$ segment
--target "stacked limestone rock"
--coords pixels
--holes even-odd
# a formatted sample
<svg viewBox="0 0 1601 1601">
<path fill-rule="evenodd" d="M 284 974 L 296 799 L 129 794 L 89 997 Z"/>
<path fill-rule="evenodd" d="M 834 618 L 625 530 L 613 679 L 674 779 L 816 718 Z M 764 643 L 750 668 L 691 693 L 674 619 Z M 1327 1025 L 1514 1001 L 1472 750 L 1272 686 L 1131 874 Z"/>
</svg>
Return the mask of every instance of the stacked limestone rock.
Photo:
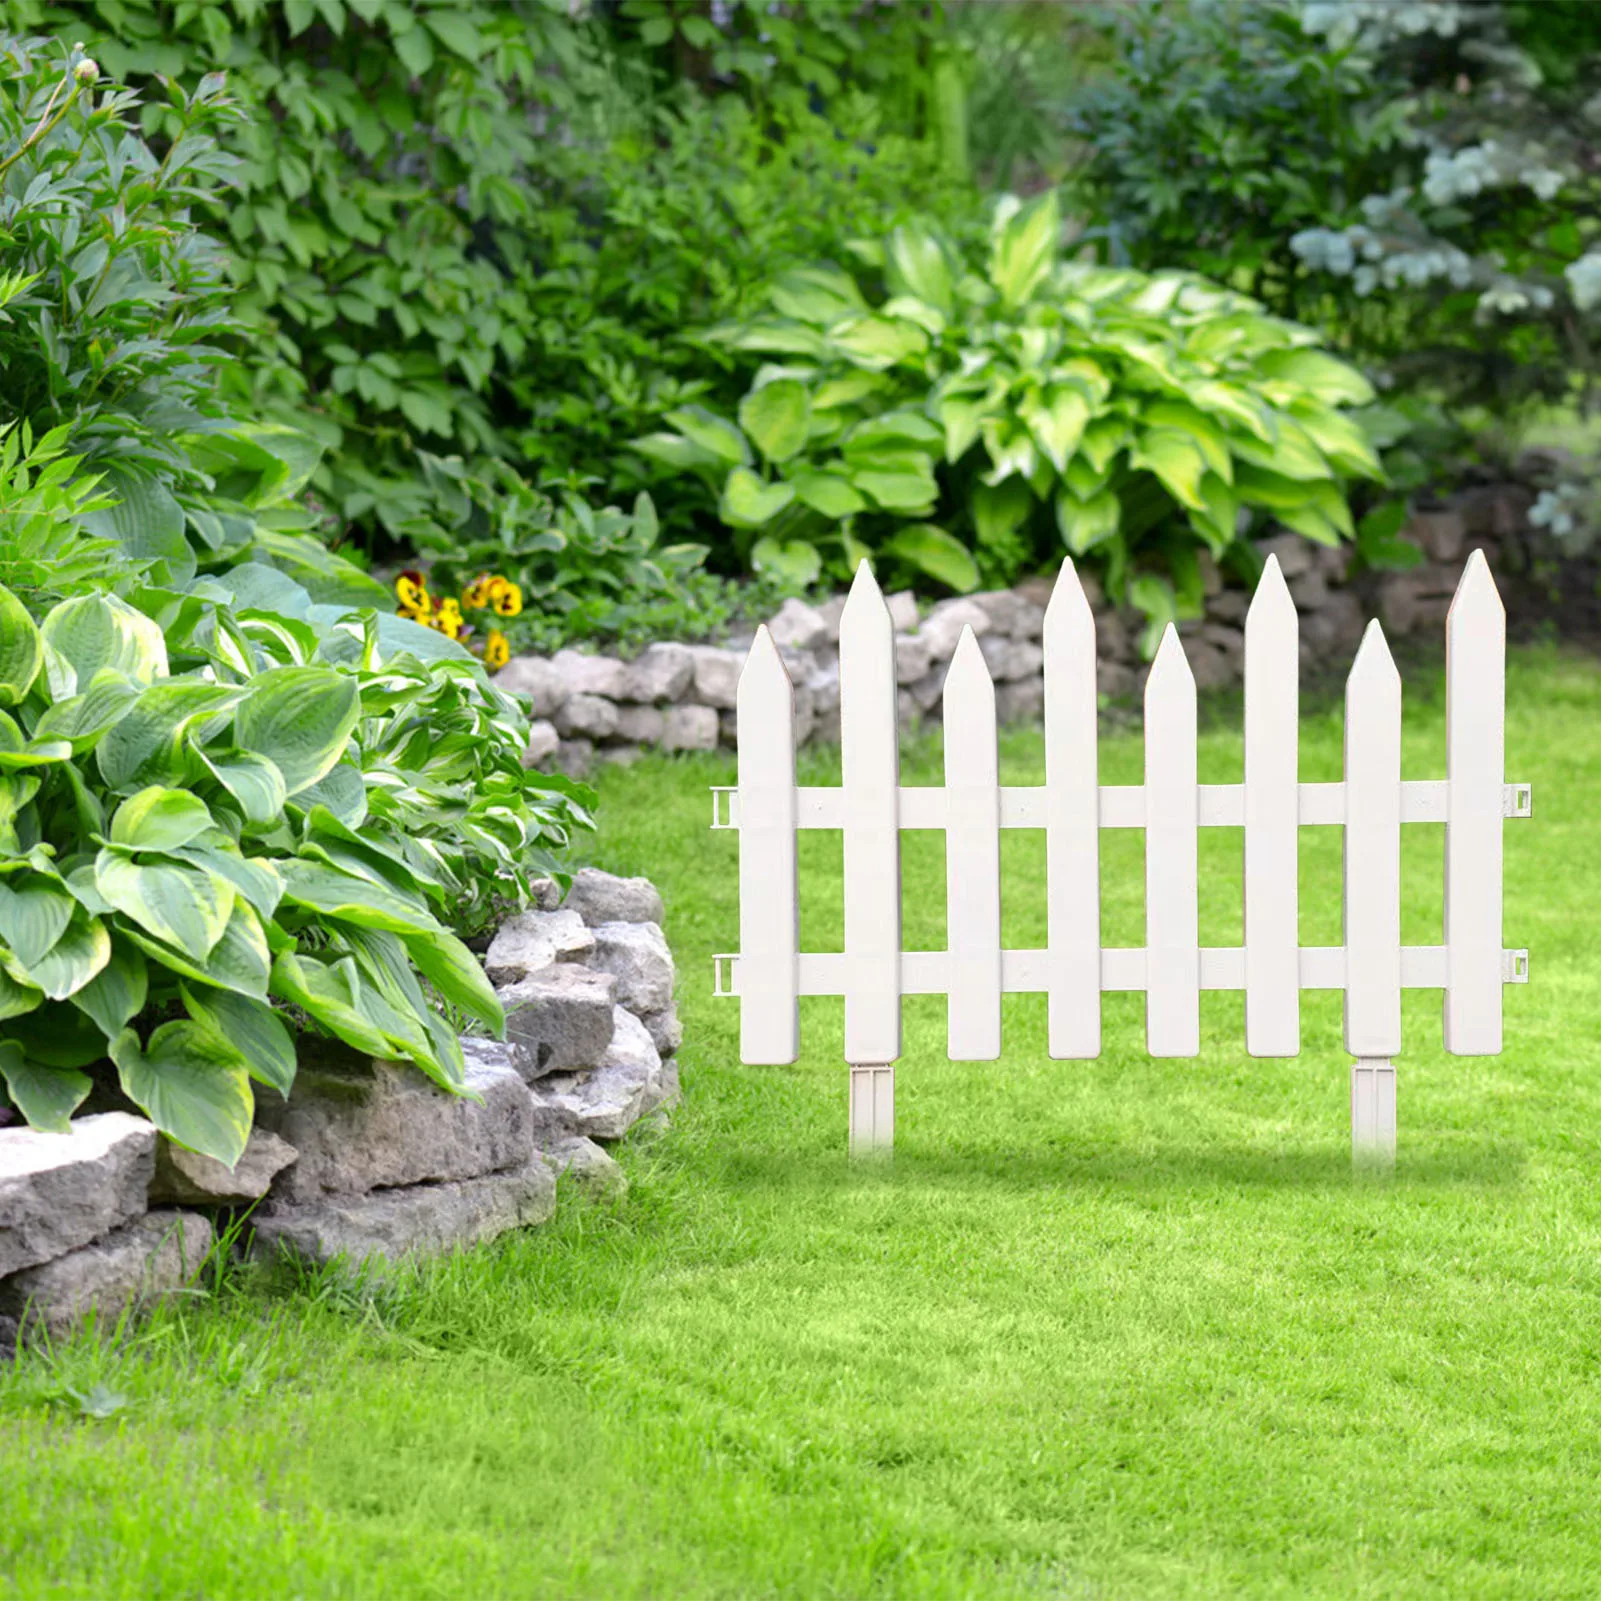
<svg viewBox="0 0 1601 1601">
<path fill-rule="evenodd" d="M 252 1204 L 250 1250 L 260 1257 L 285 1251 L 315 1262 L 437 1252 L 545 1221 L 554 1209 L 557 1176 L 563 1172 L 603 1195 L 625 1188 L 622 1171 L 604 1149 L 644 1119 L 663 1120 L 679 1092 L 675 1055 L 682 1036 L 674 1001 L 674 965 L 661 928 L 663 902 L 650 882 L 583 869 L 562 904 L 555 883 L 542 881 L 536 906 L 505 924 L 491 944 L 485 966 L 508 1012 L 507 1040 L 465 1038 L 470 1098 L 448 1096 L 412 1067 L 371 1060 L 331 1042 L 304 1040 L 295 1085 L 287 1102 L 263 1095 L 245 1154 L 233 1169 L 172 1145 L 144 1119 L 118 1110 L 80 1117 L 63 1136 L 0 1128 L 0 1348 L 15 1342 L 23 1322 L 59 1333 L 93 1308 L 105 1319 L 192 1280 L 214 1243 L 216 1215 Z"/>
<path fill-rule="evenodd" d="M 751 637 L 745 634 L 721 646 L 657 642 L 632 662 L 565 649 L 551 658 L 517 657 L 498 676 L 502 686 L 528 697 L 535 722 L 526 761 L 580 775 L 598 759 L 630 761 L 644 749 L 705 750 L 734 745 L 734 695 Z M 1300 616 L 1302 659 L 1306 664 L 1347 665 L 1368 616 L 1379 615 L 1391 636 L 1440 625 L 1470 549 L 1483 548 L 1494 567 L 1502 541 L 1525 528 L 1531 495 L 1514 484 L 1466 489 L 1440 510 L 1418 513 L 1403 532 L 1426 556 L 1416 569 L 1350 580 L 1351 551 L 1318 546 L 1295 534 L 1282 534 L 1257 545 L 1277 555 Z M 938 718 L 946 670 L 964 626 L 972 626 L 995 681 L 1000 722 L 1034 721 L 1043 708 L 1042 625 L 1052 580 L 1038 577 L 1006 590 L 942 600 L 923 613 L 910 592 L 886 597 L 894 625 L 902 725 Z M 796 742 L 838 740 L 838 633 L 843 595 L 819 606 L 791 599 L 768 624 L 795 687 Z M 1225 585 L 1216 565 L 1203 552 L 1204 616 L 1178 625 L 1194 676 L 1201 689 L 1226 686 L 1242 677 L 1247 592 Z M 1110 607 L 1091 578 L 1084 583 L 1096 616 L 1100 690 L 1113 701 L 1137 699 L 1147 670 L 1137 647 L 1145 620 L 1134 611 Z"/>
</svg>

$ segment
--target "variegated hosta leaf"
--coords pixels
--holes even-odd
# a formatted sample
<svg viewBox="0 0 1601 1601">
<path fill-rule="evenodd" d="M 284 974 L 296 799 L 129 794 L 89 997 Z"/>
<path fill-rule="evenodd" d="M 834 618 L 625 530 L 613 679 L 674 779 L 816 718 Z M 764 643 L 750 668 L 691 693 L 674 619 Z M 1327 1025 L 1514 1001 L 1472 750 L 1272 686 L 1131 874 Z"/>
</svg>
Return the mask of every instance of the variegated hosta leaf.
<svg viewBox="0 0 1601 1601">
<path fill-rule="evenodd" d="M 236 1046 L 245 1057 L 251 1077 L 287 1096 L 293 1084 L 297 1061 L 293 1037 L 279 1014 L 264 1001 L 213 987 L 180 985 L 184 1003 L 192 1019 L 206 1025 Z"/>
<path fill-rule="evenodd" d="M 47 1132 L 64 1133 L 69 1132 L 71 1115 L 87 1096 L 92 1086 L 88 1076 L 75 1070 L 51 1067 L 29 1059 L 16 1041 L 0 1040 L 0 1078 L 4 1081 L 9 1098 L 31 1127 Z"/>
<path fill-rule="evenodd" d="M 290 796 L 318 781 L 343 757 L 360 713 L 359 693 L 353 679 L 332 669 L 306 666 L 271 669 L 251 681 L 248 695 L 239 703 L 234 720 L 236 739 L 240 748 L 268 758 L 278 770 Z"/>
<path fill-rule="evenodd" d="M 232 1166 L 239 1160 L 249 1136 L 254 1108 L 246 1059 L 236 1046 L 210 1025 L 182 1019 L 159 1026 L 142 1049 L 136 1032 L 130 1027 L 112 1041 L 108 1053 L 117 1067 L 123 1091 L 163 1133 L 180 1145 Z"/>
<path fill-rule="evenodd" d="M 185 952 L 193 959 L 203 961 L 223 935 L 236 898 L 232 885 L 217 873 L 172 861 L 135 862 L 131 855 L 107 847 L 96 860 L 95 886 L 107 902 L 153 937 Z"/>
<path fill-rule="evenodd" d="M 64 601 L 51 610 L 40 628 L 46 648 L 46 671 L 54 700 L 60 701 L 85 690 L 99 673 L 108 670 L 135 686 L 147 686 L 168 674 L 169 666 L 165 639 L 158 623 L 114 595 L 89 595 Z"/>
</svg>

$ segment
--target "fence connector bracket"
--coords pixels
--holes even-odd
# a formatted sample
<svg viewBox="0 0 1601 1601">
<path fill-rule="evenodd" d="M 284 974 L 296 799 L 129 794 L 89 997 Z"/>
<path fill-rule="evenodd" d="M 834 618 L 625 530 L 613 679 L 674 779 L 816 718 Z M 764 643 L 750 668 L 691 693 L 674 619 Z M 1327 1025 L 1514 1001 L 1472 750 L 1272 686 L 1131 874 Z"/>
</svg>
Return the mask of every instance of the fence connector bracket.
<svg viewBox="0 0 1601 1601">
<path fill-rule="evenodd" d="M 711 829 L 733 829 L 738 827 L 735 802 L 732 798 L 738 794 L 738 786 L 726 786 L 714 785 L 709 787 L 713 800 Z M 730 797 L 727 801 L 721 797 Z"/>
<path fill-rule="evenodd" d="M 1526 984 L 1529 980 L 1529 952 L 1525 949 L 1509 949 L 1502 952 L 1502 976 L 1504 982 Z"/>
<path fill-rule="evenodd" d="M 1503 797 L 1503 816 L 1510 818 L 1527 818 L 1532 816 L 1532 783 L 1515 783 L 1504 786 Z"/>
<path fill-rule="evenodd" d="M 1351 1080 L 1352 1151 L 1354 1167 L 1386 1170 L 1394 1166 L 1396 1146 L 1396 1076 L 1393 1061 L 1387 1058 L 1358 1058 L 1353 1062 Z"/>
<path fill-rule="evenodd" d="M 894 1064 L 851 1064 L 849 1068 L 849 1154 L 852 1159 L 869 1157 L 887 1159 L 892 1155 L 894 1130 Z"/>
<path fill-rule="evenodd" d="M 732 987 L 732 978 L 731 969 L 725 968 L 725 964 L 730 964 L 737 959 L 737 953 L 717 953 L 712 956 L 714 971 L 714 979 L 713 998 L 728 998 L 737 996 L 737 990 Z"/>
</svg>

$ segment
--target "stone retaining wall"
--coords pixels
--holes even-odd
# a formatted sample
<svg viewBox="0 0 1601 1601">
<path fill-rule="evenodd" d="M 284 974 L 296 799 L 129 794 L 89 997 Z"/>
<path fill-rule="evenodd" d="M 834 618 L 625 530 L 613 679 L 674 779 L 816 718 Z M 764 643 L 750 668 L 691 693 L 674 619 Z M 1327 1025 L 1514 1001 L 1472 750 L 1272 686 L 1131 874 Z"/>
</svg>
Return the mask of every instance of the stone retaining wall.
<svg viewBox="0 0 1601 1601">
<path fill-rule="evenodd" d="M 551 657 L 517 656 L 497 675 L 499 684 L 528 698 L 534 720 L 526 761 L 581 775 L 597 760 L 631 761 L 644 750 L 711 750 L 734 745 L 735 688 L 751 638 L 747 634 L 717 645 L 658 642 L 631 661 L 566 649 Z M 1417 513 L 1402 533 L 1423 551 L 1423 563 L 1407 571 L 1350 578 L 1351 548 L 1329 549 L 1287 532 L 1258 546 L 1277 555 L 1300 614 L 1302 658 L 1307 665 L 1348 662 L 1369 616 L 1380 616 L 1390 637 L 1439 628 L 1468 554 L 1481 547 L 1495 568 L 1503 541 L 1524 531 L 1533 494 L 1519 484 L 1493 484 L 1466 489 L 1435 510 Z M 964 625 L 972 625 L 996 683 L 998 716 L 1003 723 L 1035 720 L 1043 707 L 1041 629 L 1052 580 L 1035 577 L 1010 590 L 946 599 L 924 608 L 909 591 L 887 597 L 895 628 L 902 726 L 938 718 L 945 672 Z M 794 683 L 798 741 L 838 740 L 838 631 L 843 595 L 817 606 L 791 599 L 768 624 Z M 1225 586 L 1215 565 L 1204 555 L 1205 615 L 1178 624 L 1197 683 L 1203 689 L 1235 683 L 1242 673 L 1246 591 Z M 1133 610 L 1110 607 L 1092 580 L 1085 585 L 1096 614 L 1100 688 L 1113 701 L 1138 699 L 1147 669 L 1137 649 L 1144 619 Z"/>
<path fill-rule="evenodd" d="M 245 1152 L 233 1169 L 173 1145 L 133 1110 L 107 1110 L 76 1118 L 66 1135 L 0 1127 L 0 1350 L 31 1330 L 60 1334 L 93 1309 L 106 1321 L 195 1279 L 213 1246 L 219 1221 L 251 1206 L 245 1248 L 257 1258 L 287 1252 L 314 1262 L 398 1257 L 470 1244 L 549 1218 L 562 1172 L 592 1192 L 615 1196 L 627 1186 L 621 1170 L 604 1148 L 644 1122 L 662 1126 L 679 1093 L 676 1053 L 682 1040 L 660 896 L 650 882 L 583 869 L 563 901 L 553 880 L 540 883 L 536 904 L 499 929 L 483 960 L 507 1013 L 506 1040 L 463 1039 L 473 1100 L 447 1095 L 411 1066 L 370 1060 L 332 1042 L 305 1040 L 295 1085 L 287 1102 L 258 1089 L 257 1120 Z"/>
</svg>

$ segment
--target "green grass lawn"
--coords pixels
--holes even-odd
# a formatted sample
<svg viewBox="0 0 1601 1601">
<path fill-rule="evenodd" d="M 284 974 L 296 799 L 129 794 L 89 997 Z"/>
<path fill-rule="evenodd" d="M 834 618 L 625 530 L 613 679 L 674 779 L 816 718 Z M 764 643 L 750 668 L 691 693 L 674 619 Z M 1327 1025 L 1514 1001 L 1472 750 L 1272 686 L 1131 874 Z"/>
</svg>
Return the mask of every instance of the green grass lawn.
<svg viewBox="0 0 1601 1601">
<path fill-rule="evenodd" d="M 946 1062 L 941 1000 L 909 1000 L 893 1166 L 847 1164 L 839 1002 L 803 1001 L 803 1060 L 793 1069 L 739 1066 L 736 1002 L 710 1000 L 710 953 L 736 945 L 735 835 L 709 832 L 708 783 L 733 781 L 730 761 L 655 759 L 603 777 L 599 863 L 658 879 L 681 968 L 684 1104 L 668 1137 L 623 1148 L 633 1193 L 609 1213 L 568 1196 L 554 1225 L 363 1293 L 326 1276 L 275 1288 L 247 1279 L 163 1313 L 116 1344 L 85 1337 L 0 1379 L 0 1592 L 21 1597 L 1594 1597 L 1601 1588 L 1601 977 L 1595 956 L 1601 839 L 1601 667 L 1545 650 L 1514 654 L 1509 681 L 1508 778 L 1535 782 L 1535 819 L 1506 825 L 1506 944 L 1531 949 L 1532 983 L 1508 989 L 1505 1055 L 1455 1060 L 1441 1051 L 1439 992 L 1407 992 L 1395 1177 L 1353 1177 L 1338 996 L 1306 995 L 1300 1060 L 1246 1058 L 1239 996 L 1203 995 L 1203 1056 L 1159 1063 L 1143 1056 L 1142 996 L 1108 996 L 1105 1056 L 1087 1065 L 1046 1058 L 1043 996 L 1008 997 L 1004 1063 Z M 1202 943 L 1240 938 L 1240 841 L 1236 830 L 1203 831 Z M 1303 833 L 1302 941 L 1339 943 L 1339 830 Z M 1441 939 L 1441 829 L 1406 829 L 1404 941 Z M 802 836 L 804 945 L 839 948 L 839 840 Z M 909 945 L 939 946 L 944 934 L 941 839 L 916 833 L 904 850 Z M 1106 941 L 1141 944 L 1140 839 L 1105 835 Z M 1042 840 L 1008 833 L 1006 942 L 1043 937 Z M 1444 737 L 1437 665 L 1409 677 L 1405 775 L 1443 777 Z M 1341 721 L 1337 704 L 1307 712 L 1302 777 L 1339 777 Z M 1238 781 L 1242 742 L 1226 706 L 1205 720 L 1201 780 Z M 1038 735 L 1004 737 L 1003 782 L 1040 781 Z M 1102 746 L 1105 782 L 1139 781 L 1139 742 L 1119 735 Z M 905 782 L 937 782 L 938 750 L 925 742 L 905 763 Z"/>
</svg>

